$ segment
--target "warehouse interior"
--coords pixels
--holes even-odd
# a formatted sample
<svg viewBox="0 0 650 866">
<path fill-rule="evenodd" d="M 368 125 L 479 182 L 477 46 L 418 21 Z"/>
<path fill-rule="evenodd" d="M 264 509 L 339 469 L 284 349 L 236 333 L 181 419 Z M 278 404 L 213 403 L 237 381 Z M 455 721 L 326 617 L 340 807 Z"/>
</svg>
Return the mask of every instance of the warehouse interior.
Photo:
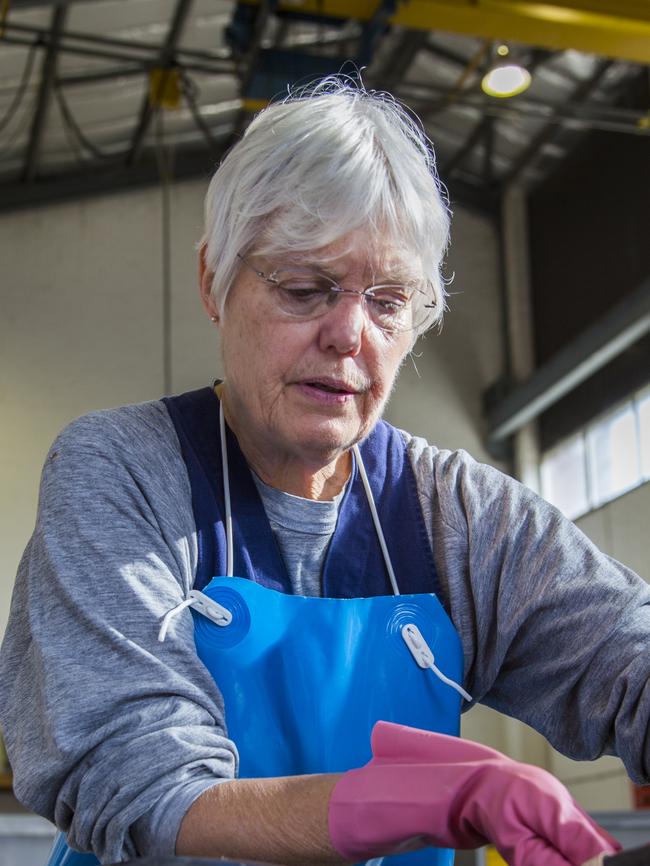
<svg viewBox="0 0 650 866">
<path fill-rule="evenodd" d="M 562 509 L 600 548 L 650 581 L 647 535 L 650 501 L 650 4 L 639 0 L 287 0 L 7 0 L 0 5 L 0 246 L 4 263 L 0 296 L 0 510 L 0 632 L 6 626 L 15 571 L 34 524 L 41 467 L 52 440 L 69 421 L 91 410 L 143 401 L 204 386 L 220 375 L 219 345 L 199 303 L 196 248 L 202 232 L 202 202 L 210 175 L 259 109 L 318 76 L 341 73 L 360 78 L 367 89 L 388 91 L 419 116 L 432 143 L 453 216 L 451 243 L 445 269 L 450 281 L 444 327 L 421 338 L 401 372 L 386 418 L 444 449 L 460 448 L 516 477 Z M 627 811 L 650 804 L 647 792 L 633 787 L 617 757 L 578 764 L 561 755 L 527 726 L 478 705 L 463 718 L 463 735 L 554 772 L 587 811 Z M 525 70 L 530 83 L 514 96 L 492 96 L 481 87 L 489 71 L 509 64 Z M 10 767 L 4 765 L 5 809 L 12 810 Z"/>
</svg>

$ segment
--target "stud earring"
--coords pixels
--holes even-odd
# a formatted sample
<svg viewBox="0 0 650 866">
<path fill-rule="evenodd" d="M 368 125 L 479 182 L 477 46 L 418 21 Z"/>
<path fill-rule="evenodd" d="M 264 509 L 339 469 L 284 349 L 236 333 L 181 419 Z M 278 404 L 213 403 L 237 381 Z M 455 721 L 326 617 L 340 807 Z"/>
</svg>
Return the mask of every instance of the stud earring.
<svg viewBox="0 0 650 866">
<path fill-rule="evenodd" d="M 216 315 L 212 315 L 210 318 L 211 322 L 215 323 L 218 321 L 218 317 Z"/>
</svg>

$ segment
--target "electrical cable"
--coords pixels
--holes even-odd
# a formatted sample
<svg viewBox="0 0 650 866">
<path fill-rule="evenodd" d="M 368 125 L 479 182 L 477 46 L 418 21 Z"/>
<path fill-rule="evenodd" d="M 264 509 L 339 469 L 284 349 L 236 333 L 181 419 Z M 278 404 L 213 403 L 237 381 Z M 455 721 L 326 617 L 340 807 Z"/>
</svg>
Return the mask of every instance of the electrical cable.
<svg viewBox="0 0 650 866">
<path fill-rule="evenodd" d="M 196 125 L 203 135 L 209 148 L 214 151 L 218 151 L 218 144 L 201 114 L 197 99 L 199 93 L 199 89 L 195 82 L 191 79 L 183 69 L 179 70 L 181 86 L 181 91 Z"/>
<path fill-rule="evenodd" d="M 65 136 L 69 146 L 75 157 L 78 164 L 86 167 L 89 165 L 88 158 L 85 153 L 75 132 L 68 119 L 63 111 L 59 102 L 59 108 L 61 115 L 62 124 Z M 58 103 L 58 96 L 55 85 L 54 90 Z"/>
<path fill-rule="evenodd" d="M 30 46 L 19 84 L 12 101 L 4 116 L 0 121 L 0 133 L 11 122 L 21 105 L 32 75 L 38 42 L 33 42 Z"/>
<path fill-rule="evenodd" d="M 70 126 L 62 116 L 64 134 L 69 146 L 75 157 L 77 164 L 89 167 L 89 157 L 84 152 L 77 137 Z"/>
<path fill-rule="evenodd" d="M 73 115 L 65 98 L 62 87 L 55 80 L 53 88 L 55 97 L 57 100 L 64 124 L 74 136 L 81 148 L 86 150 L 96 159 L 104 161 L 116 159 L 113 155 L 108 154 L 92 143 L 83 132 Z M 86 157 L 81 153 L 82 161 Z"/>
</svg>

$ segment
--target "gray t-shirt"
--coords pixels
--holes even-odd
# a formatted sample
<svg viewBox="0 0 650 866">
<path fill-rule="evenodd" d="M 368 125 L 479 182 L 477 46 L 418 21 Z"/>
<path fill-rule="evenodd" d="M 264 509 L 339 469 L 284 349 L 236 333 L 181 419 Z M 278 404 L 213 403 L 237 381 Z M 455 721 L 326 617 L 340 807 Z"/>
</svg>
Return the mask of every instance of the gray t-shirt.
<svg viewBox="0 0 650 866">
<path fill-rule="evenodd" d="M 321 582 L 322 568 L 330 541 L 336 527 L 339 507 L 345 492 L 345 488 L 331 501 L 309 500 L 283 492 L 265 483 L 253 472 L 253 478 L 263 503 L 272 530 L 281 552 L 287 571 L 290 576 L 294 594 L 317 597 L 322 594 Z"/>
<path fill-rule="evenodd" d="M 237 774 L 237 746 L 226 736 L 222 695 L 195 653 L 192 616 L 186 609 L 174 619 L 166 642 L 156 640 L 161 620 L 192 589 L 197 561 L 197 541 L 189 482 L 175 431 L 163 403 L 154 402 L 86 415 L 66 428 L 51 447 L 43 472 L 36 526 L 20 566 L 0 662 L 0 712 L 19 799 L 66 830 L 74 847 L 94 851 L 105 862 L 128 859 L 139 853 L 171 855 L 181 819 L 195 798 L 214 784 Z M 650 776 L 650 588 L 631 571 L 599 552 L 575 526 L 517 482 L 461 452 L 442 451 L 404 433 L 446 606 L 463 644 L 466 688 L 476 700 L 531 724 L 571 758 L 591 759 L 605 752 L 619 754 L 634 778 L 647 781 Z"/>
</svg>

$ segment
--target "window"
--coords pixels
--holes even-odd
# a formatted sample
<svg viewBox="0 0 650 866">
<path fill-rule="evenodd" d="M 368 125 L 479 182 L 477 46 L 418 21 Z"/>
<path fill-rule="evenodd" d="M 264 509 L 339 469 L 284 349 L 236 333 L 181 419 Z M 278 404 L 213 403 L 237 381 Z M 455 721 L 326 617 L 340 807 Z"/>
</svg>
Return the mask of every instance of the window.
<svg viewBox="0 0 650 866">
<path fill-rule="evenodd" d="M 591 423 L 544 454 L 541 465 L 542 495 L 572 520 L 650 479 L 650 388 L 646 388 L 622 405 Z"/>
<path fill-rule="evenodd" d="M 641 471 L 644 480 L 650 480 L 650 389 L 648 389 L 637 401 L 641 462 Z"/>
<path fill-rule="evenodd" d="M 584 437 L 581 433 L 561 443 L 545 455 L 541 467 L 541 476 L 542 492 L 545 498 L 561 510 L 570 520 L 589 510 L 589 500 L 585 467 L 585 444 Z"/>
</svg>

